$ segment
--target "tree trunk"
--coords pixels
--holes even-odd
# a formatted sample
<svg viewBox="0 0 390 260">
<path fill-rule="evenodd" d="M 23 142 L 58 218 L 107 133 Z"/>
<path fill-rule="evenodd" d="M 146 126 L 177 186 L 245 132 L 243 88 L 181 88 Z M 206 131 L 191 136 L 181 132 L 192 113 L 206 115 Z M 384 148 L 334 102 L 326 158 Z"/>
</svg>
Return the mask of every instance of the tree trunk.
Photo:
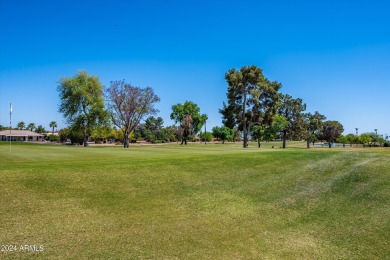
<svg viewBox="0 0 390 260">
<path fill-rule="evenodd" d="M 244 121 L 243 136 L 243 147 L 246 148 L 247 148 L 248 144 L 247 146 L 247 135 L 246 122 Z"/>
<path fill-rule="evenodd" d="M 307 140 L 307 149 L 311 148 L 310 147 L 310 140 Z"/>
<path fill-rule="evenodd" d="M 222 139 L 222 143 L 223 145 L 225 140 L 223 139 Z"/>
<path fill-rule="evenodd" d="M 129 134 L 128 136 L 127 132 L 124 132 L 124 148 L 129 148 Z"/>
<path fill-rule="evenodd" d="M 257 138 L 258 144 L 258 148 L 260 148 L 261 147 L 260 138 Z"/>
<path fill-rule="evenodd" d="M 247 124 L 245 114 L 246 107 L 247 91 L 247 86 L 244 86 L 245 89 L 243 94 L 244 98 L 243 103 L 243 112 L 242 116 L 243 122 L 243 139 L 244 137 L 243 144 L 243 148 L 247 148 L 247 137 L 248 133 L 247 128 Z"/>
<path fill-rule="evenodd" d="M 287 132 L 285 129 L 283 132 L 283 146 L 282 146 L 284 150 L 286 147 L 287 133 Z"/>
<path fill-rule="evenodd" d="M 331 142 L 329 142 L 329 148 L 331 148 Z"/>
<path fill-rule="evenodd" d="M 87 139 L 87 127 L 88 126 L 84 125 L 84 129 L 83 133 L 84 131 L 83 135 L 84 133 L 83 141 L 84 147 L 87 147 L 88 146 Z"/>
</svg>

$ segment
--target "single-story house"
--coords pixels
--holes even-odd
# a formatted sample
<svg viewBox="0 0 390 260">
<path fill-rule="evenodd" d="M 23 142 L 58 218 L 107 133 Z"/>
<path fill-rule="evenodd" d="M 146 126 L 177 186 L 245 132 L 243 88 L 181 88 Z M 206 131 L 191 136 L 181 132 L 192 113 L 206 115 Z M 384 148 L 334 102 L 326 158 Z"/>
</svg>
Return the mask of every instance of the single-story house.
<svg viewBox="0 0 390 260">
<path fill-rule="evenodd" d="M 3 141 L 43 141 L 44 139 L 44 135 L 40 134 L 27 130 L 3 130 L 5 131 L 0 131 L 0 140 Z"/>
</svg>

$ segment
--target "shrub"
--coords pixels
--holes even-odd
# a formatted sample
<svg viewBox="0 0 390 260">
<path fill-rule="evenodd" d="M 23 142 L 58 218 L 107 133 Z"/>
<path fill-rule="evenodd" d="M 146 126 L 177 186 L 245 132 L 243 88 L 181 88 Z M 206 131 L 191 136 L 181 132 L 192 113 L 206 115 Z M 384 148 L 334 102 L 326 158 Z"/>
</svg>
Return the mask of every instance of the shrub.
<svg viewBox="0 0 390 260">
<path fill-rule="evenodd" d="M 383 146 L 386 147 L 390 147 L 390 143 L 388 142 L 386 142 L 386 144 L 385 142 Z"/>
<path fill-rule="evenodd" d="M 46 138 L 51 142 L 56 142 L 60 140 L 59 136 L 55 135 L 50 135 Z"/>
</svg>

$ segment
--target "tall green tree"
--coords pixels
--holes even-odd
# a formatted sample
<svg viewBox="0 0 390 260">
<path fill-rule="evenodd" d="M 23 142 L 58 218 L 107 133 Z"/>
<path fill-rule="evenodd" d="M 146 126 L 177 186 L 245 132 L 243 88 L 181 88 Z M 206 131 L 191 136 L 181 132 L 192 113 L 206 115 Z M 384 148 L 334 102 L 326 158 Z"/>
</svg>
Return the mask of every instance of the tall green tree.
<svg viewBox="0 0 390 260">
<path fill-rule="evenodd" d="M 212 128 L 212 133 L 214 137 L 219 139 L 223 141 L 222 142 L 224 145 L 225 140 L 231 140 L 232 138 L 232 130 L 225 126 L 223 126 L 219 127 L 217 126 Z"/>
<path fill-rule="evenodd" d="M 122 130 L 124 139 L 124 148 L 129 148 L 129 139 L 130 133 L 136 129 L 145 117 L 156 114 L 159 111 L 153 106 L 161 100 L 154 92 L 154 90 L 150 87 L 144 88 L 133 86 L 123 80 L 121 81 L 112 81 L 109 88 L 106 89 L 106 94 L 109 105 L 109 108 L 113 123 Z"/>
<path fill-rule="evenodd" d="M 37 128 L 36 127 L 35 123 L 29 123 L 27 127 L 28 130 L 33 131 Z"/>
<path fill-rule="evenodd" d="M 208 116 L 204 114 L 200 114 L 200 109 L 197 104 L 190 101 L 186 101 L 182 104 L 178 103 L 178 104 L 172 106 L 172 112 L 170 116 L 171 119 L 180 124 L 181 134 L 182 138 L 181 139 L 181 144 L 187 144 L 188 137 L 193 134 L 198 133 L 205 122 Z"/>
<path fill-rule="evenodd" d="M 263 136 L 265 131 L 265 127 L 260 125 L 256 125 L 252 127 L 251 132 L 252 137 L 257 140 L 258 146 L 259 149 L 261 146 L 261 145 L 260 141 Z"/>
<path fill-rule="evenodd" d="M 25 129 L 26 127 L 25 123 L 22 121 L 18 123 L 17 126 L 18 129 L 21 130 Z"/>
<path fill-rule="evenodd" d="M 84 146 L 87 146 L 87 133 L 95 127 L 105 120 L 107 114 L 104 108 L 103 92 L 103 88 L 97 76 L 88 75 L 86 71 L 80 71 L 73 77 L 66 77 L 61 79 L 58 86 L 59 95 L 61 102 L 59 108 L 59 112 L 62 112 L 68 124 L 73 128 L 80 128 L 83 132 L 83 142 Z"/>
<path fill-rule="evenodd" d="M 358 138 L 358 141 L 365 146 L 365 144 L 371 143 L 372 139 L 370 135 L 366 133 L 361 134 Z"/>
<path fill-rule="evenodd" d="M 162 118 L 160 117 L 155 118 L 154 116 L 149 116 L 145 121 L 144 127 L 145 139 L 149 141 L 149 142 L 153 142 L 158 139 L 159 140 L 167 140 L 166 131 L 165 133 L 164 128 L 163 126 L 164 122 Z"/>
<path fill-rule="evenodd" d="M 306 128 L 305 139 L 307 143 L 307 148 L 310 148 L 310 143 L 314 140 L 318 140 L 318 138 L 322 129 L 324 122 L 326 119 L 326 117 L 318 112 L 319 111 L 315 111 L 314 114 L 310 113 L 310 112 L 306 114 L 305 115 Z"/>
<path fill-rule="evenodd" d="M 336 141 L 341 135 L 344 130 L 343 126 L 340 122 L 336 121 L 325 121 L 323 125 L 322 135 L 322 139 L 327 141 L 329 145 L 329 148 L 331 148 L 332 143 Z"/>
<path fill-rule="evenodd" d="M 347 140 L 350 145 L 351 148 L 353 143 L 357 143 L 358 141 L 358 137 L 351 133 L 346 135 Z"/>
<path fill-rule="evenodd" d="M 231 69 L 225 74 L 225 78 L 228 84 L 227 98 L 228 102 L 227 104 L 223 103 L 223 107 L 220 111 L 223 117 L 223 124 L 231 129 L 237 126 L 239 130 L 243 132 L 243 147 L 246 148 L 248 141 L 248 133 L 252 125 L 261 125 L 270 124 L 275 113 L 276 104 L 278 99 L 277 91 L 281 88 L 281 84 L 277 82 L 271 82 L 264 76 L 262 70 L 256 66 L 244 66 L 239 70 Z"/>
<path fill-rule="evenodd" d="M 51 121 L 49 125 L 52 129 L 52 134 L 54 134 L 54 128 L 58 127 L 57 126 L 57 123 L 55 121 Z"/>
<path fill-rule="evenodd" d="M 278 109 L 278 114 L 286 118 L 289 124 L 282 132 L 283 144 L 283 149 L 287 148 L 286 147 L 286 143 L 288 135 L 293 136 L 299 137 L 303 133 L 304 125 L 304 116 L 303 112 L 306 108 L 306 104 L 304 104 L 301 98 L 295 99 L 291 96 L 287 94 L 285 95 L 281 94 L 280 103 Z"/>
<path fill-rule="evenodd" d="M 338 139 L 338 142 L 343 144 L 343 147 L 345 147 L 345 144 L 348 143 L 348 138 L 347 137 L 342 135 L 342 137 L 341 135 Z"/>
</svg>

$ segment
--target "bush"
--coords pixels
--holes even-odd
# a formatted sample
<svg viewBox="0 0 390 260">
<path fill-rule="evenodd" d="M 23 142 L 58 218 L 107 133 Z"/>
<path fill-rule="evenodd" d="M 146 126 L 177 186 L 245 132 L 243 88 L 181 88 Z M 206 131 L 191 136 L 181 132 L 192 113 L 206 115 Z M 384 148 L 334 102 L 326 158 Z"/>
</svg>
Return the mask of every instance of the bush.
<svg viewBox="0 0 390 260">
<path fill-rule="evenodd" d="M 155 140 L 151 140 L 151 141 L 153 144 L 166 143 L 166 140 L 162 139 L 153 139 Z"/>
<path fill-rule="evenodd" d="M 204 140 L 205 142 L 205 137 L 207 142 L 213 141 L 212 140 L 213 136 L 212 133 L 208 132 L 204 133 L 204 132 L 200 134 L 200 136 L 203 142 Z"/>
<path fill-rule="evenodd" d="M 386 142 L 386 144 L 385 142 L 383 146 L 386 147 L 390 147 L 390 143 L 388 142 Z"/>
<path fill-rule="evenodd" d="M 59 136 L 55 135 L 50 135 L 46 138 L 51 142 L 58 142 L 60 140 Z"/>
</svg>

